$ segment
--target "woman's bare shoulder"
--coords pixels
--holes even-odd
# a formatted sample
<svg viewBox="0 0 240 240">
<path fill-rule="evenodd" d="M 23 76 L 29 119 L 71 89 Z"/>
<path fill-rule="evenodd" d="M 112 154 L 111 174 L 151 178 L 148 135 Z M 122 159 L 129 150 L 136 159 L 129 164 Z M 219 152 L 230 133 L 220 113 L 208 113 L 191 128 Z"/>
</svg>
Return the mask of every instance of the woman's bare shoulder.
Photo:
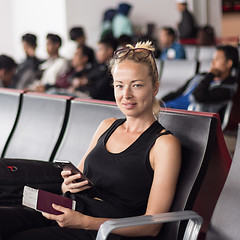
<svg viewBox="0 0 240 240">
<path fill-rule="evenodd" d="M 158 149 L 169 149 L 178 148 L 182 145 L 181 144 L 178 138 L 171 134 L 165 134 L 167 135 L 163 135 L 157 138 L 155 145 Z"/>
<path fill-rule="evenodd" d="M 98 128 L 97 132 L 100 134 L 104 133 L 113 123 L 114 122 L 118 119 L 114 118 L 109 118 L 104 120 L 100 123 L 100 124 Z"/>
<path fill-rule="evenodd" d="M 171 134 L 165 134 L 167 135 L 162 135 L 159 137 L 157 139 L 154 145 L 152 150 L 154 158 L 157 159 L 165 159 L 167 155 L 168 156 L 176 156 L 172 159 L 176 159 L 173 161 L 178 161 L 177 159 L 179 158 L 181 151 L 181 144 L 178 138 L 174 136 Z"/>
</svg>

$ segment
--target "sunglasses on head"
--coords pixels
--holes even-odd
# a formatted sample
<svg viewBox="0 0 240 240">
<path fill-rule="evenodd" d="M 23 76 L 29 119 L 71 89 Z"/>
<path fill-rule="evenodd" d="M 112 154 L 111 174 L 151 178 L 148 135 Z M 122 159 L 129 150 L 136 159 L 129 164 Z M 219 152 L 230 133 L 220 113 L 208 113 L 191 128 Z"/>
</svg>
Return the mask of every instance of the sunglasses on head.
<svg viewBox="0 0 240 240">
<path fill-rule="evenodd" d="M 136 57 L 141 58 L 147 58 L 150 54 L 153 57 L 152 51 L 149 50 L 144 48 L 134 48 L 134 49 L 126 47 L 127 48 L 122 48 L 118 50 L 117 49 L 114 53 L 114 58 L 117 59 L 122 58 L 126 56 L 130 53 L 134 54 Z"/>
<path fill-rule="evenodd" d="M 135 54 L 134 55 L 134 56 L 140 59 L 143 58 L 143 59 L 148 57 L 149 55 L 151 56 L 154 63 L 154 66 L 157 73 L 158 75 L 158 70 L 156 64 L 154 56 L 151 50 L 150 50 L 143 48 L 133 48 L 125 47 L 127 48 L 122 48 L 114 52 L 113 58 L 118 59 L 126 57 L 129 53 Z"/>
</svg>

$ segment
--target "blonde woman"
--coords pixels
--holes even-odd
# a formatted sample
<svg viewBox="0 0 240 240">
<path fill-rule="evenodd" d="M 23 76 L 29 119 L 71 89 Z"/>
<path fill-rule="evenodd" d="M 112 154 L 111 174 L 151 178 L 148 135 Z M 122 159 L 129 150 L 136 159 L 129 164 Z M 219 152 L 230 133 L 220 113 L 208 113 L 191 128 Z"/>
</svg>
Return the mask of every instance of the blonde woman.
<svg viewBox="0 0 240 240">
<path fill-rule="evenodd" d="M 76 183 L 76 179 L 80 178 L 79 174 L 73 175 L 68 171 L 63 171 L 62 175 L 64 179 L 62 186 L 63 192 L 77 199 L 77 212 L 57 205 L 52 205 L 55 209 L 61 211 L 62 215 L 43 214 L 47 221 L 40 215 L 36 217 L 37 213 L 31 212 L 30 216 L 34 215 L 35 220 L 28 224 L 28 230 L 19 229 L 4 239 L 42 239 L 47 240 L 62 239 L 81 240 L 95 239 L 97 231 L 102 223 L 110 219 L 115 218 L 143 215 L 155 214 L 169 211 L 173 200 L 181 163 L 180 143 L 170 132 L 164 129 L 156 119 L 159 109 L 158 103 L 155 99 L 159 87 L 158 74 L 153 53 L 153 48 L 150 42 L 139 43 L 134 47 L 129 45 L 125 48 L 116 51 L 110 65 L 113 78 L 114 91 L 117 105 L 126 117 L 122 119 L 107 119 L 102 122 L 96 132 L 85 156 L 78 166 L 94 184 L 94 188 L 88 190 L 87 181 Z M 116 230 L 108 239 L 136 239 L 142 236 L 146 239 L 150 236 L 154 239 L 161 229 L 161 225 L 156 225 L 136 227 Z M 36 224 L 36 219 L 41 219 L 38 224 Z"/>
</svg>

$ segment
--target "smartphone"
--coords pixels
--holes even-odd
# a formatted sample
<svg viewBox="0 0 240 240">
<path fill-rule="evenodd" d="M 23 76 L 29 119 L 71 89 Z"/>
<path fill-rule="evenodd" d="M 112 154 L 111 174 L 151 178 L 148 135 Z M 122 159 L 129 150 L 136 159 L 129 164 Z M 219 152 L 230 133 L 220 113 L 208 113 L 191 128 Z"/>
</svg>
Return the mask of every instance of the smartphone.
<svg viewBox="0 0 240 240">
<path fill-rule="evenodd" d="M 81 178 L 74 181 L 79 182 L 86 180 L 88 180 L 88 184 L 87 185 L 91 186 L 95 185 L 91 182 L 92 181 L 88 179 L 74 164 L 69 161 L 65 160 L 55 160 L 54 163 L 56 167 L 61 169 L 65 171 L 69 171 L 69 169 L 72 173 L 72 175 L 79 174 L 79 173 L 81 174 Z"/>
</svg>

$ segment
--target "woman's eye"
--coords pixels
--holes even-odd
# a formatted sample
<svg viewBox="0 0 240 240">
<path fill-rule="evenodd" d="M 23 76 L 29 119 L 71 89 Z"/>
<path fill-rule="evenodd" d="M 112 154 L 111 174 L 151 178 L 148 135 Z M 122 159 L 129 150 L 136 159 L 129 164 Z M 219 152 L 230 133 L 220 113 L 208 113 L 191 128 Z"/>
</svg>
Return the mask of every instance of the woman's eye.
<svg viewBox="0 0 240 240">
<path fill-rule="evenodd" d="M 122 88 L 124 86 L 117 84 L 119 85 L 115 85 L 115 88 Z"/>
<path fill-rule="evenodd" d="M 133 87 L 136 88 L 142 87 L 144 85 L 138 84 L 134 84 Z"/>
</svg>

